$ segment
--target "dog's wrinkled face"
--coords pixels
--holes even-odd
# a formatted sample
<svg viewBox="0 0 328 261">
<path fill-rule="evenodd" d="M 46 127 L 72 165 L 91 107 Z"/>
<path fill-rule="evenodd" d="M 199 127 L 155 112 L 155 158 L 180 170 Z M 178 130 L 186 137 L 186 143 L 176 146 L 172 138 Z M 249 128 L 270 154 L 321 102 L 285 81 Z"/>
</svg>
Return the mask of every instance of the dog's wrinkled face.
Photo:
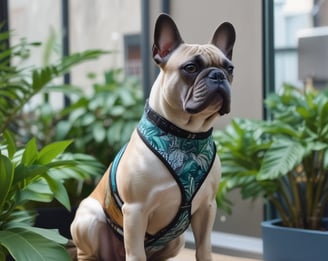
<svg viewBox="0 0 328 261">
<path fill-rule="evenodd" d="M 174 52 L 165 65 L 164 70 L 170 72 L 165 77 L 166 84 L 162 85 L 167 89 L 164 92 L 168 101 L 174 101 L 180 103 L 183 109 L 187 112 L 192 114 L 201 112 L 205 109 L 218 112 L 222 115 L 230 112 L 230 84 L 232 80 L 233 72 L 233 68 L 232 64 L 218 48 L 212 45 L 190 45 L 182 44 L 179 48 L 179 52 Z"/>
<path fill-rule="evenodd" d="M 230 86 L 233 76 L 233 66 L 231 61 L 233 45 L 235 40 L 235 32 L 233 26 L 229 23 L 222 24 L 215 32 L 210 44 L 198 45 L 185 44 L 182 40 L 177 28 L 175 24 L 171 18 L 165 15 L 161 15 L 157 21 L 155 28 L 155 33 L 153 51 L 153 55 L 154 59 L 159 65 L 163 71 L 162 82 L 164 98 L 172 107 L 181 108 L 186 112 L 192 114 L 196 114 L 205 111 L 212 112 L 216 112 L 222 115 L 230 112 Z"/>
</svg>

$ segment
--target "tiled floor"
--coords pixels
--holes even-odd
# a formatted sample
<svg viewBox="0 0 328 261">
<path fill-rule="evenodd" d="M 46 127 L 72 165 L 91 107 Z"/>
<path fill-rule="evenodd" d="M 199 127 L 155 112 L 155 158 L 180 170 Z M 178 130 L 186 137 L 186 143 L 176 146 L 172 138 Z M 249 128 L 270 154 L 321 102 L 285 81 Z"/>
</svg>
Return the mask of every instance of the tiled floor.
<svg viewBox="0 0 328 261">
<path fill-rule="evenodd" d="M 180 254 L 176 257 L 172 259 L 169 260 L 171 261 L 194 261 L 195 259 L 194 254 L 195 256 L 195 250 L 193 250 L 185 248 L 184 250 L 180 252 Z M 254 259 L 244 258 L 229 256 L 217 254 L 213 254 L 212 257 L 213 257 L 213 261 L 260 261 Z M 70 253 L 72 257 L 72 260 L 77 261 L 76 254 L 76 248 L 71 246 L 73 246 L 74 245 L 69 245 L 67 248 Z"/>
<path fill-rule="evenodd" d="M 195 259 L 194 254 L 195 256 L 195 250 L 185 249 L 175 258 L 170 260 L 171 261 L 194 261 Z M 217 254 L 213 254 L 213 261 L 260 261 L 258 260 L 253 259 L 236 257 L 221 255 Z"/>
</svg>

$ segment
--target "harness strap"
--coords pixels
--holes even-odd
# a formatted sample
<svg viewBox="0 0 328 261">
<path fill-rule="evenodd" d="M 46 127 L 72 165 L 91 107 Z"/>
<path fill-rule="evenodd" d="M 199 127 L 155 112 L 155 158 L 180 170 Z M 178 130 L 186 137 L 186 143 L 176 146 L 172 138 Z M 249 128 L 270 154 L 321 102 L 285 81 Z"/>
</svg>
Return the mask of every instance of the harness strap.
<svg viewBox="0 0 328 261">
<path fill-rule="evenodd" d="M 116 172 L 120 161 L 125 150 L 127 145 L 124 145 L 118 153 L 115 158 L 110 169 L 109 178 L 109 184 L 108 182 L 105 198 L 105 210 L 106 218 L 107 222 L 111 228 L 115 231 L 119 238 L 123 239 L 123 219 L 122 210 L 123 202 L 118 193 L 116 179 Z"/>
</svg>

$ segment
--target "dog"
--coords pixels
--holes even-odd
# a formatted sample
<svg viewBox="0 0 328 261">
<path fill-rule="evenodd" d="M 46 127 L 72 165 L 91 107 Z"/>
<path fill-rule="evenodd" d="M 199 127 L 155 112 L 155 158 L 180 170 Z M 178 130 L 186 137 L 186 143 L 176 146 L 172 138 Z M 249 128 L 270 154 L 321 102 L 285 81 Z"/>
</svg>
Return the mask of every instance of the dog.
<svg viewBox="0 0 328 261">
<path fill-rule="evenodd" d="M 118 154 L 90 196 L 81 202 L 71 227 L 71 234 L 78 251 L 78 260 L 126 261 L 167 260 L 175 256 L 184 245 L 183 233 L 191 223 L 196 245 L 196 259 L 200 261 L 212 260 L 210 236 L 217 209 L 215 197 L 221 174 L 220 165 L 212 135 L 214 122 L 219 116 L 229 113 L 231 96 L 230 91 L 233 74 L 232 53 L 235 40 L 235 29 L 228 21 L 220 25 L 215 32 L 210 44 L 185 44 L 173 19 L 164 13 L 157 18 L 154 33 L 154 42 L 152 52 L 154 61 L 160 67 L 160 72 L 152 87 L 142 118 L 127 144 Z"/>
</svg>

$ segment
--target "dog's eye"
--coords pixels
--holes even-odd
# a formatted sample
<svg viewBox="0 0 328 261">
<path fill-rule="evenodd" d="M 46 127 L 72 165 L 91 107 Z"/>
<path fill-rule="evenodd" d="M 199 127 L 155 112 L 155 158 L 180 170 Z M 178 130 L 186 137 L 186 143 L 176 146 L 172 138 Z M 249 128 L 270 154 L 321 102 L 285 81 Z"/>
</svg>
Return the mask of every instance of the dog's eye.
<svg viewBox="0 0 328 261">
<path fill-rule="evenodd" d="M 234 70 L 234 66 L 231 65 L 226 68 L 226 69 L 228 73 L 232 75 Z"/>
<path fill-rule="evenodd" d="M 183 69 L 188 73 L 194 73 L 198 72 L 198 67 L 197 65 L 193 63 L 188 63 L 190 64 L 185 65 Z"/>
</svg>

